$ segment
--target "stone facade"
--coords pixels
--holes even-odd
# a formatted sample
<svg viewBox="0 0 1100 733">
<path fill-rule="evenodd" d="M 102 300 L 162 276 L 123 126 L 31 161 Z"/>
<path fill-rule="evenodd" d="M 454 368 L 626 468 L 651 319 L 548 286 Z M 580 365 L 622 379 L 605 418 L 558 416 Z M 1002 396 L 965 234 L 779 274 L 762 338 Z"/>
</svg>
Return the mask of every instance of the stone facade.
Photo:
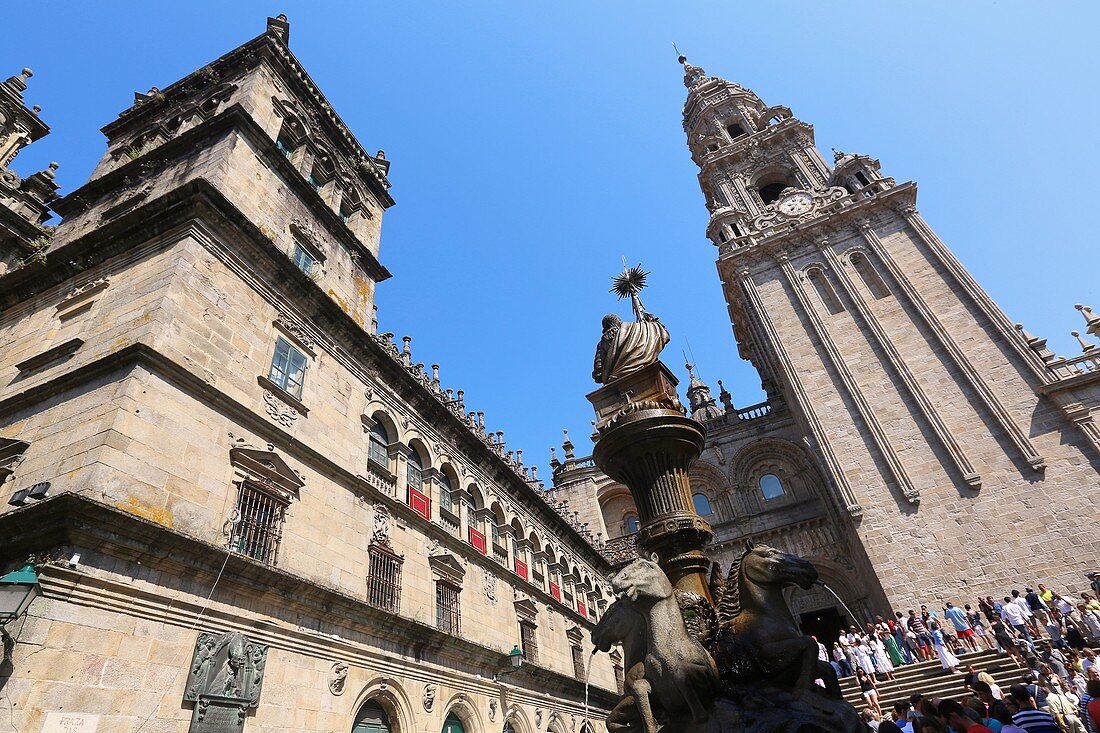
<svg viewBox="0 0 1100 733">
<path fill-rule="evenodd" d="M 237 632 L 266 653 L 259 701 L 242 713 L 244 731 L 348 731 L 378 709 L 390 730 L 434 732 L 456 718 L 466 731 L 581 732 L 586 688 L 578 664 L 591 676 L 592 732 L 616 698 L 615 658 L 593 656 L 588 633 L 608 601 L 607 564 L 578 523 L 547 502 L 542 485 L 484 421 L 412 357 L 411 341 L 374 333 L 374 286 L 390 275 L 378 260 L 381 217 L 391 204 L 385 155 L 364 152 L 288 49 L 289 24 L 270 18 L 266 32 L 171 86 L 136 95 L 135 105 L 104 128 L 109 149 L 85 185 L 52 204 L 63 220 L 34 258 L 6 239 L 1 251 L 11 268 L 0 280 L 0 500 L 0 556 L 6 570 L 33 555 L 40 588 L 28 614 L 8 627 L 17 642 L 2 680 L 18 731 L 40 731 L 51 712 L 99 716 L 99 731 L 184 731 L 209 703 L 184 690 L 202 662 L 203 641 Z M 509 674 L 508 650 L 523 643 L 528 658 L 522 668 Z M 235 687 L 226 672 L 218 694 Z"/>
<path fill-rule="evenodd" d="M 866 156 L 837 153 L 831 166 L 815 148 L 812 128 L 781 106 L 768 106 L 752 91 L 705 73 L 684 61 L 688 93 L 683 122 L 709 212 L 707 235 L 718 249 L 718 270 L 741 355 L 758 369 L 768 401 L 739 411 L 723 388 L 720 408 L 688 364 L 691 414 L 708 427 L 707 448 L 691 477 L 700 508 L 713 511 L 714 557 L 728 566 L 730 552 L 746 538 L 759 539 L 811 558 L 856 616 L 1008 590 L 1033 581 L 1074 591 L 1087 585 L 1082 574 L 1098 564 L 1093 537 L 1100 506 L 1097 483 L 1100 460 L 1100 350 L 1077 331 L 1083 354 L 1069 359 L 1054 355 L 1039 339 L 1008 320 L 915 210 L 916 186 L 883 176 L 878 162 Z M 623 535 L 633 508 L 625 491 L 576 458 L 555 464 L 554 494 L 611 539 L 613 561 L 631 548 Z M 822 589 L 795 601 L 796 610 L 809 613 L 836 605 Z M 1079 305 L 1088 335 L 1100 335 L 1100 316 Z"/>
</svg>

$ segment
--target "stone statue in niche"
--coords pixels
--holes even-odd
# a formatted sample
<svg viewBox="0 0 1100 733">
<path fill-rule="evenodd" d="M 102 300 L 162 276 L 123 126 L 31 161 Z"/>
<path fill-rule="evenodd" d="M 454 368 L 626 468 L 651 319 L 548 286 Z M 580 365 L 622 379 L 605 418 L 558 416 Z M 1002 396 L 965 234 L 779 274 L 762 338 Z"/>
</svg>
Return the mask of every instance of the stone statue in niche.
<svg viewBox="0 0 1100 733">
<path fill-rule="evenodd" d="M 237 631 L 219 634 L 204 632 L 198 635 L 183 700 L 196 703 L 189 733 L 225 733 L 242 730 L 247 709 L 257 707 L 261 689 L 268 650 L 268 646 L 253 642 Z"/>
</svg>

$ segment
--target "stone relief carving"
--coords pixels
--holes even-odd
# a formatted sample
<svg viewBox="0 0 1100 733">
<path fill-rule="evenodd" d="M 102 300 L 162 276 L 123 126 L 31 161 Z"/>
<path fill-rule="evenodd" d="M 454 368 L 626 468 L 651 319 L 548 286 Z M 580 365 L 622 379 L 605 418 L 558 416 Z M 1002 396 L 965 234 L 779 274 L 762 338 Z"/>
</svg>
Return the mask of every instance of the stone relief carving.
<svg viewBox="0 0 1100 733">
<path fill-rule="evenodd" d="M 496 714 L 497 712 L 498 702 L 496 698 L 490 698 L 489 702 L 489 706 L 488 715 L 490 722 L 495 721 Z"/>
<path fill-rule="evenodd" d="M 425 686 L 422 698 L 422 702 L 425 712 L 431 713 L 434 708 L 437 690 L 436 685 L 430 683 Z"/>
<path fill-rule="evenodd" d="M 544 709 L 540 708 L 536 708 L 535 715 L 535 725 L 537 728 L 541 728 L 543 724 L 543 718 L 545 713 Z"/>
<path fill-rule="evenodd" d="M 497 577 L 490 569 L 483 569 L 483 582 L 485 595 L 488 602 L 494 605 L 497 601 Z"/>
<path fill-rule="evenodd" d="M 555 621 L 556 613 L 552 605 L 547 604 L 546 609 L 547 626 L 549 630 L 553 631 L 555 628 Z"/>
<path fill-rule="evenodd" d="M 349 667 L 347 663 L 339 661 L 333 664 L 330 673 L 329 689 L 332 694 L 336 696 L 342 695 L 345 691 L 347 678 L 349 671 Z"/>
<path fill-rule="evenodd" d="M 310 348 L 314 348 L 316 344 L 315 339 L 306 330 L 303 324 L 284 313 L 279 313 L 276 319 L 276 323 L 284 330 L 302 344 Z"/>
<path fill-rule="evenodd" d="M 390 530 L 390 514 L 388 508 L 383 504 L 379 502 L 374 504 L 373 527 L 371 538 L 371 543 L 382 545 L 389 547 L 391 545 Z"/>
<path fill-rule="evenodd" d="M 264 390 L 263 399 L 267 413 L 277 423 L 285 427 L 293 427 L 299 414 L 298 411 L 288 405 L 281 399 L 269 390 Z"/>
</svg>

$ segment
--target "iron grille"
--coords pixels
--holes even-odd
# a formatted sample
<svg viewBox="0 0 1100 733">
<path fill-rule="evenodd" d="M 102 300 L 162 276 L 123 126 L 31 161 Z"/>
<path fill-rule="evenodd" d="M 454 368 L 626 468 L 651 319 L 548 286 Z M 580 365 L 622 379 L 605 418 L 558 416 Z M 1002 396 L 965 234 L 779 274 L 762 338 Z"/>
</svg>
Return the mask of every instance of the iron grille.
<svg viewBox="0 0 1100 733">
<path fill-rule="evenodd" d="M 286 502 L 276 497 L 250 482 L 241 482 L 236 507 L 240 518 L 234 528 L 230 546 L 235 551 L 269 565 L 276 565 L 286 507 Z"/>
<path fill-rule="evenodd" d="M 520 625 L 522 650 L 524 658 L 531 663 L 538 663 L 538 649 L 536 637 L 536 627 L 534 624 L 521 620 Z"/>
<path fill-rule="evenodd" d="M 581 680 L 585 680 L 585 665 L 584 654 L 582 648 L 578 646 L 573 646 L 571 647 L 574 670 L 576 679 Z"/>
<path fill-rule="evenodd" d="M 437 628 L 447 633 L 455 635 L 460 635 L 460 619 L 459 590 L 455 587 L 439 580 L 436 585 L 436 612 Z"/>
<path fill-rule="evenodd" d="M 368 603 L 376 608 L 393 613 L 398 613 L 400 605 L 402 558 L 394 554 L 390 551 L 378 545 L 371 545 L 369 549 Z"/>
</svg>

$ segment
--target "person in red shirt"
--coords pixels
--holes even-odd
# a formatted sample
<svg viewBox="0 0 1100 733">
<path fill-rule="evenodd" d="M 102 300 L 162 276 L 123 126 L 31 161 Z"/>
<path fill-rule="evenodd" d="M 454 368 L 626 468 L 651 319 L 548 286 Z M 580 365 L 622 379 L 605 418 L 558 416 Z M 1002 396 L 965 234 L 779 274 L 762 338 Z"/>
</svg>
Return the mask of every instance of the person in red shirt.
<svg viewBox="0 0 1100 733">
<path fill-rule="evenodd" d="M 966 714 L 961 704 L 954 700 L 944 700 L 939 703 L 938 710 L 939 716 L 955 733 L 994 733 L 990 728 L 972 721 Z"/>
</svg>

